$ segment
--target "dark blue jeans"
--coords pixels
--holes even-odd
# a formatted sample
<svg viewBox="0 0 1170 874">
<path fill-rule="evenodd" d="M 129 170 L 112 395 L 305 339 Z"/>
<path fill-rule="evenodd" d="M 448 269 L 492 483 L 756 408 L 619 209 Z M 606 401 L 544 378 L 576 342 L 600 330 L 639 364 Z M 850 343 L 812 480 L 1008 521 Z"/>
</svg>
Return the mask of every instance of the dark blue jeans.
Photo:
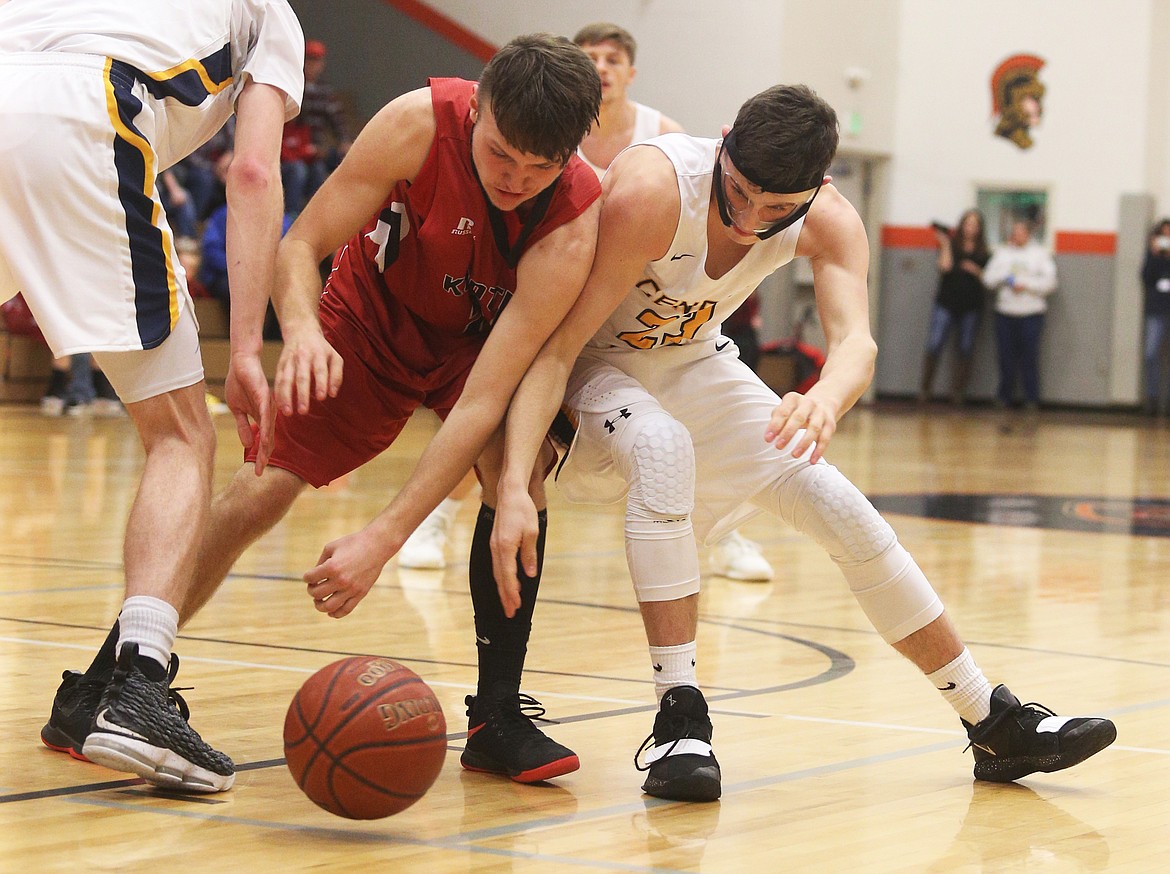
<svg viewBox="0 0 1170 874">
<path fill-rule="evenodd" d="M 927 350 L 930 355 L 939 356 L 949 334 L 953 331 L 957 333 L 958 352 L 959 357 L 966 360 L 972 358 L 978 328 L 982 313 L 979 309 L 957 314 L 935 303 L 932 310 L 927 342 Z"/>
<path fill-rule="evenodd" d="M 1161 366 L 1162 347 L 1170 335 L 1170 313 L 1147 313 L 1145 318 L 1144 354 L 1146 399 L 1149 407 L 1155 407 L 1161 394 L 1160 385 L 1162 381 Z M 1170 398 L 1170 386 L 1166 395 Z"/>
<path fill-rule="evenodd" d="M 1025 402 L 1031 405 L 1039 404 L 1039 387 L 1038 364 L 1040 343 L 1045 317 L 1043 313 L 1027 316 L 1007 316 L 996 312 L 995 320 L 1000 377 L 997 396 L 1002 403 L 1011 404 L 1014 399 L 1017 380 L 1022 382 Z"/>
</svg>

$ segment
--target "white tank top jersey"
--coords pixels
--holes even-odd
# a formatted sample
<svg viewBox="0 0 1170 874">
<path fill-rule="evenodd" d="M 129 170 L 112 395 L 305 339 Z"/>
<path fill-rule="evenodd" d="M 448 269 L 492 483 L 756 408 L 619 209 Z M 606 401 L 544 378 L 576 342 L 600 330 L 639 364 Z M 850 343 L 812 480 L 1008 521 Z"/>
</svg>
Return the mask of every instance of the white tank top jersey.
<svg viewBox="0 0 1170 874">
<path fill-rule="evenodd" d="M 599 349 L 645 350 L 674 347 L 718 337 L 722 321 L 745 301 L 765 277 L 793 259 L 804 218 L 772 237 L 753 244 L 740 262 L 716 281 L 707 275 L 707 224 L 714 164 L 720 140 L 671 132 L 630 148 L 658 148 L 674 163 L 681 200 L 679 223 L 669 249 L 663 258 L 648 264 L 642 278 L 586 346 Z"/>
<path fill-rule="evenodd" d="M 165 108 L 161 119 L 156 118 L 153 141 L 160 171 L 187 156 L 220 129 L 231 114 L 246 77 L 278 88 L 286 94 L 286 119 L 296 115 L 302 98 L 304 39 L 301 26 L 285 0 L 53 0 L 10 0 L 0 5 L 0 54 L 59 52 L 106 57 L 134 69 L 150 96 Z"/>
<path fill-rule="evenodd" d="M 635 121 L 633 133 L 630 143 L 637 144 L 658 136 L 661 126 L 661 112 L 648 106 L 635 102 Z M 578 148 L 578 155 L 586 164 L 592 168 L 599 178 L 603 177 L 607 169 L 594 164 L 588 159 L 582 150 Z"/>
</svg>

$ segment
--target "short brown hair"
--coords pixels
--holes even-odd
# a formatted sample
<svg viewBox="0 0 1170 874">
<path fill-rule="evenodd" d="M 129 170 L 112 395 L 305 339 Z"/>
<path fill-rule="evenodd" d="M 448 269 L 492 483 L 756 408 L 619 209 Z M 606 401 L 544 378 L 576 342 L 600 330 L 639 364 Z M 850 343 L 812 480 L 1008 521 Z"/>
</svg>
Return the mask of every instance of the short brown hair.
<svg viewBox="0 0 1170 874">
<path fill-rule="evenodd" d="M 542 33 L 517 37 L 499 50 L 486 65 L 479 82 L 478 97 L 481 104 L 489 107 L 500 131 L 510 145 L 524 152 L 566 164 L 598 116 L 601 97 L 600 79 L 592 62 L 582 49 L 562 37 Z"/>
<path fill-rule="evenodd" d="M 607 41 L 615 43 L 625 51 L 632 65 L 635 61 L 637 45 L 635 40 L 631 34 L 623 28 L 610 22 L 597 22 L 585 26 L 579 30 L 572 40 L 575 44 L 582 47 L 596 45 Z"/>
<path fill-rule="evenodd" d="M 770 192 L 798 192 L 818 187 L 835 154 L 839 140 L 837 116 L 834 109 L 805 85 L 776 85 L 751 98 L 741 107 L 734 124 L 736 153 L 733 158 L 736 168 L 749 180 Z"/>
</svg>

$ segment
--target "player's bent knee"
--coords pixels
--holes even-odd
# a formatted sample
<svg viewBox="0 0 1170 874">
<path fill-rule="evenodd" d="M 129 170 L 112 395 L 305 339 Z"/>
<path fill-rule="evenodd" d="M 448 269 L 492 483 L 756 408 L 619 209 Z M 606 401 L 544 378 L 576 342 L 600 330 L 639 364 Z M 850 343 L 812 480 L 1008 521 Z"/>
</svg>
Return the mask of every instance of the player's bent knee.
<svg viewBox="0 0 1170 874">
<path fill-rule="evenodd" d="M 827 551 L 844 575 L 851 591 L 877 631 L 889 643 L 897 642 L 929 624 L 943 612 L 943 604 L 912 557 L 898 541 L 893 530 L 861 492 L 833 466 L 823 462 L 798 469 L 777 486 L 781 517 L 797 530 L 810 536 Z"/>
<path fill-rule="evenodd" d="M 689 514 L 693 510 L 695 487 L 695 455 L 690 435 L 685 426 L 656 405 L 635 404 L 629 409 L 629 416 L 617 418 L 612 451 L 615 463 L 627 478 L 631 502 L 643 505 L 652 512 L 673 515 Z"/>
</svg>

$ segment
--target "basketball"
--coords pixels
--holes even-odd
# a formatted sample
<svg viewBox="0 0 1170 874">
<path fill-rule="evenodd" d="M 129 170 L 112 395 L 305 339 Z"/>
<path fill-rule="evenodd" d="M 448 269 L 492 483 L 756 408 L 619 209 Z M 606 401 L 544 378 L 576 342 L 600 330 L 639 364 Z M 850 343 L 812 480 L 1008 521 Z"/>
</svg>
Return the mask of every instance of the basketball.
<svg viewBox="0 0 1170 874">
<path fill-rule="evenodd" d="M 284 725 L 284 745 L 287 765 L 297 784 L 314 803 L 333 814 L 350 819 L 377 819 L 401 812 L 422 797 L 437 778 L 446 754 L 446 721 L 440 705 L 431 688 L 412 670 L 388 658 L 366 656 L 342 659 L 319 670 L 302 685 L 289 706 Z"/>
</svg>

